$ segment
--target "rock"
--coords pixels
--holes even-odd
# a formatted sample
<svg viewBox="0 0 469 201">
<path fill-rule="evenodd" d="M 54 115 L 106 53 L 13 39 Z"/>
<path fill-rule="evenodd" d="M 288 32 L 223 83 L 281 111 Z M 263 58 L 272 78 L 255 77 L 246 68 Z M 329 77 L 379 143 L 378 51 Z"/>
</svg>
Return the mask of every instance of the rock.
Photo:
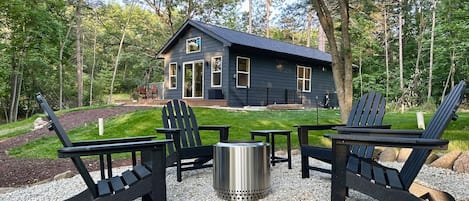
<svg viewBox="0 0 469 201">
<path fill-rule="evenodd" d="M 2 194 L 10 192 L 17 190 L 17 188 L 9 187 L 1 187 L 0 190 L 0 194 Z"/>
<path fill-rule="evenodd" d="M 410 148 L 401 148 L 398 155 L 397 160 L 397 162 L 405 162 L 408 158 L 410 154 L 412 151 L 412 149 Z"/>
<path fill-rule="evenodd" d="M 286 155 L 286 151 L 282 150 L 278 150 L 280 151 L 275 151 L 275 155 Z"/>
<path fill-rule="evenodd" d="M 398 150 L 395 148 L 385 148 L 381 154 L 379 156 L 379 161 L 386 162 L 390 162 L 395 161 L 398 153 Z"/>
<path fill-rule="evenodd" d="M 469 173 L 469 151 L 465 151 L 467 152 L 464 152 L 456 159 L 454 163 L 453 170 L 460 173 Z"/>
<path fill-rule="evenodd" d="M 303 105 L 301 104 L 270 104 L 272 105 L 267 105 L 267 107 L 266 108 L 270 110 L 298 110 L 303 109 Z"/>
<path fill-rule="evenodd" d="M 33 123 L 33 130 L 37 130 L 42 128 L 48 124 L 48 122 L 43 120 L 41 117 L 37 118 Z"/>
<path fill-rule="evenodd" d="M 55 175 L 53 179 L 56 180 L 64 179 L 73 177 L 74 176 L 76 175 L 71 171 L 69 169 L 68 171 Z"/>
<path fill-rule="evenodd" d="M 425 164 L 430 164 L 439 158 L 439 156 L 433 153 L 431 153 L 428 157 L 425 162 Z"/>
<path fill-rule="evenodd" d="M 378 160 L 379 159 L 379 155 L 384 151 L 385 147 L 375 147 L 374 149 L 372 158 L 375 160 Z"/>
<path fill-rule="evenodd" d="M 300 154 L 300 150 L 298 149 L 292 149 L 291 152 L 292 155 L 296 155 Z"/>
<path fill-rule="evenodd" d="M 35 182 L 33 185 L 39 185 L 51 182 L 53 179 L 51 178 L 50 178 L 40 181 Z"/>
<path fill-rule="evenodd" d="M 456 150 L 451 152 L 450 152 L 439 158 L 430 164 L 430 166 L 435 167 L 450 169 L 452 169 L 455 161 L 461 153 L 461 151 Z"/>
</svg>

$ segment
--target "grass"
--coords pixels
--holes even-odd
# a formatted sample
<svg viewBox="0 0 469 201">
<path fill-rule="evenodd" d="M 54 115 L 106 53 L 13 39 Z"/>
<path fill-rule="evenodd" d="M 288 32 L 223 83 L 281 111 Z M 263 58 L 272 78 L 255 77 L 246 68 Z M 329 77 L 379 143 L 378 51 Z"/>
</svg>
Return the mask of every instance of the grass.
<svg viewBox="0 0 469 201">
<path fill-rule="evenodd" d="M 316 124 L 316 110 L 296 111 L 231 111 L 219 109 L 199 108 L 194 108 L 199 125 L 231 125 L 230 132 L 230 139 L 250 139 L 250 130 L 269 129 L 273 129 L 292 130 L 292 147 L 298 147 L 298 140 L 296 132 L 293 126 L 300 124 Z M 161 108 L 134 112 L 108 119 L 105 120 L 105 129 L 103 137 L 98 135 L 98 128 L 96 123 L 89 124 L 85 126 L 74 129 L 68 132 L 71 141 L 91 140 L 137 136 L 156 135 L 158 139 L 163 139 L 164 135 L 155 133 L 154 128 L 162 127 L 161 116 Z M 57 149 L 63 147 L 55 136 L 41 138 L 21 146 L 8 151 L 11 156 L 23 158 L 57 158 Z M 449 150 L 469 150 L 469 136 L 466 134 L 469 127 L 465 122 L 469 122 L 469 112 L 459 113 L 459 120 L 450 124 L 442 138 L 450 140 Z M 407 113 L 387 113 L 383 123 L 392 125 L 392 129 L 416 129 L 416 121 L 415 112 L 409 112 Z M 332 124 L 339 123 L 340 116 L 338 110 L 319 110 L 319 124 Z M 318 131 L 316 132 L 310 132 L 310 142 L 323 146 L 330 146 L 330 142 L 327 138 L 322 137 L 324 133 L 334 133 L 334 131 Z M 201 132 L 203 143 L 208 144 L 212 144 L 218 142 L 218 134 L 215 132 Z M 282 149 L 286 148 L 286 140 L 283 136 L 276 139 L 276 146 Z M 425 118 L 427 125 L 433 113 L 427 113 Z"/>
<path fill-rule="evenodd" d="M 33 123 L 37 118 L 42 116 L 44 116 L 40 114 L 36 114 L 26 119 L 21 120 L 16 122 L 4 124 L 0 124 L 0 140 L 1 140 L 12 137 L 18 135 L 26 133 L 34 129 Z M 101 108 L 114 107 L 114 105 L 96 105 L 98 106 L 94 106 L 80 107 L 58 111 L 55 113 L 58 115 L 64 114 L 70 112 L 84 110 L 97 109 Z"/>
<path fill-rule="evenodd" d="M 34 115 L 31 117 L 26 119 L 11 123 L 5 124 L 1 124 L 0 127 L 0 140 L 4 139 L 18 135 L 29 132 L 29 131 L 33 129 L 33 121 L 41 115 Z"/>
</svg>

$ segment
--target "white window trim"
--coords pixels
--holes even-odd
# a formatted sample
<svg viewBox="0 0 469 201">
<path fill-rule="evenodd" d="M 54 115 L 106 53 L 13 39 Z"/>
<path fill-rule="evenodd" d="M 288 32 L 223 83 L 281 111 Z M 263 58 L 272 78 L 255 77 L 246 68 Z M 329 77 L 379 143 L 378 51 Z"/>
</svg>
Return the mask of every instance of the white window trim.
<svg viewBox="0 0 469 201">
<path fill-rule="evenodd" d="M 183 69 L 182 72 L 182 97 L 185 99 L 203 99 L 204 97 L 204 87 L 205 89 L 204 82 L 205 78 L 204 77 L 204 72 L 205 64 L 204 60 L 193 60 L 195 61 L 183 62 L 182 69 Z M 185 94 L 184 84 L 185 80 L 185 65 L 188 64 L 192 64 L 194 68 L 195 63 L 199 63 L 198 62 L 202 63 L 202 96 L 200 97 L 194 97 L 193 94 L 195 93 L 193 89 L 192 93 L 192 97 L 186 97 Z M 192 81 L 192 86 L 194 86 L 194 78 Z"/>
<path fill-rule="evenodd" d="M 211 87 L 222 87 L 222 83 L 223 83 L 222 79 L 223 69 L 223 60 L 222 56 L 216 56 L 211 58 Z M 219 71 L 215 71 L 213 70 L 214 68 L 213 69 L 215 59 L 218 59 L 216 58 L 220 58 L 220 63 L 221 61 L 222 65 Z M 220 84 L 218 85 L 214 85 L 214 73 L 220 73 Z"/>
<path fill-rule="evenodd" d="M 169 87 L 167 88 L 172 89 L 177 89 L 177 62 L 171 62 L 172 63 L 169 63 L 168 69 L 169 83 Z M 176 74 L 172 75 L 171 74 L 171 66 L 172 64 L 176 65 L 176 68 L 174 72 Z M 176 86 L 174 87 L 171 86 L 171 77 L 174 77 L 175 79 Z"/>
<path fill-rule="evenodd" d="M 246 57 L 237 56 L 236 61 L 236 87 L 239 88 L 250 88 L 250 73 L 251 69 L 250 58 Z M 238 74 L 247 74 L 248 78 L 248 82 L 247 86 L 242 86 L 238 85 Z M 238 63 L 239 59 L 246 59 L 248 65 L 247 72 L 241 71 L 238 70 Z"/>
<path fill-rule="evenodd" d="M 298 80 L 303 80 L 303 86 L 301 86 L 301 90 L 298 91 L 305 92 L 311 92 L 311 83 L 312 73 L 312 69 L 311 67 L 301 66 L 302 65 L 297 65 L 297 89 L 299 88 L 298 84 Z M 308 89 L 310 90 L 305 90 L 305 80 L 307 80 L 309 81 L 309 85 Z M 299 73 L 300 68 L 303 68 L 303 78 L 300 78 Z M 309 69 L 309 74 L 310 72 L 309 79 L 306 79 L 306 69 Z"/>
<path fill-rule="evenodd" d="M 195 37 L 186 39 L 185 47 L 186 49 L 186 54 L 189 54 L 201 52 L 202 47 L 202 43 L 200 35 L 199 37 Z M 199 39 L 200 41 L 200 46 L 198 51 L 194 51 L 190 52 L 188 46 L 188 42 L 189 40 L 193 40 L 195 39 Z"/>
</svg>

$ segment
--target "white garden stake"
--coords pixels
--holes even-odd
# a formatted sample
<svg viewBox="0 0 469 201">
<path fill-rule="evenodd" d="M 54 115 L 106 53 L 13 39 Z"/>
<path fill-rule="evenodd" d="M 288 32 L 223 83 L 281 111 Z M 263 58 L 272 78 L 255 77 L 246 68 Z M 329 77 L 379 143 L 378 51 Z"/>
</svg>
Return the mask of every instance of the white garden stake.
<svg viewBox="0 0 469 201">
<path fill-rule="evenodd" d="M 102 136 L 104 132 L 104 123 L 103 118 L 98 118 L 99 133 L 100 136 Z"/>
</svg>

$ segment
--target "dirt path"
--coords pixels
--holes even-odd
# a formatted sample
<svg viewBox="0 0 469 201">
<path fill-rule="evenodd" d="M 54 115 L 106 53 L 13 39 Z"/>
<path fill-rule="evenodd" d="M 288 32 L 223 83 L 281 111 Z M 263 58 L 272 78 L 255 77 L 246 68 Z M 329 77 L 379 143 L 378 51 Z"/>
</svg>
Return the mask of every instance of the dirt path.
<svg viewBox="0 0 469 201">
<path fill-rule="evenodd" d="M 24 159 L 12 158 L 8 156 L 8 149 L 21 145 L 38 138 L 46 136 L 54 135 L 56 134 L 45 127 L 44 128 L 0 141 L 0 187 L 16 187 L 30 184 L 50 178 L 60 173 L 70 170 L 77 172 L 71 160 L 67 159 Z M 132 111 L 139 110 L 149 109 L 152 107 L 144 106 L 117 106 L 119 107 L 106 108 L 91 110 L 87 110 L 72 112 L 59 116 L 58 118 L 65 130 L 69 130 L 87 123 L 96 122 L 98 118 L 107 118 Z M 97 170 L 99 166 L 96 160 L 89 159 L 84 161 L 90 170 Z M 117 161 L 114 161 L 113 164 L 120 165 L 130 164 L 129 160 L 121 160 Z"/>
</svg>

